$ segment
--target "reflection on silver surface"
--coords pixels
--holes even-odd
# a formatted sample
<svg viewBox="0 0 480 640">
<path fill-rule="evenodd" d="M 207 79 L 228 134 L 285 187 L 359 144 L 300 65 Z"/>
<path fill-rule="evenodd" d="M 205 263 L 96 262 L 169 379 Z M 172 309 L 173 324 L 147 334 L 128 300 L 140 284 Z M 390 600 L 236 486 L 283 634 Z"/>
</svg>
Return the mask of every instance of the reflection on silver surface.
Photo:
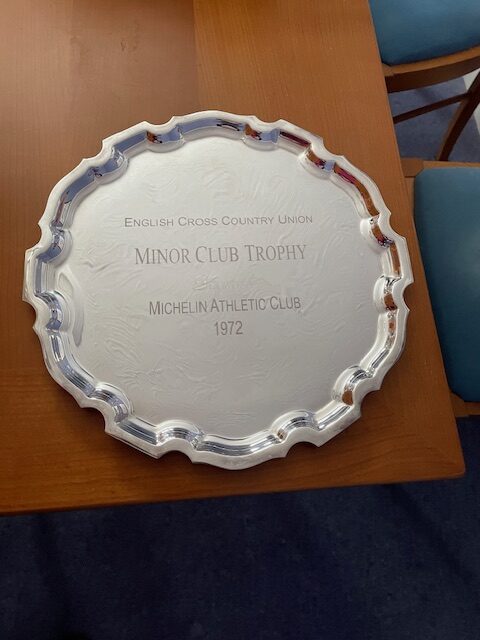
<svg viewBox="0 0 480 640">
<path fill-rule="evenodd" d="M 142 123 L 106 139 L 99 155 L 82 163 L 54 187 L 41 222 L 42 238 L 26 255 L 24 297 L 37 311 L 35 329 L 41 341 L 49 373 L 84 406 L 97 407 L 105 417 L 107 432 L 156 458 L 171 450 L 181 450 L 193 460 L 236 470 L 251 466 L 271 458 L 284 456 L 293 444 L 300 441 L 321 445 L 358 418 L 364 394 L 379 388 L 385 374 L 399 357 L 404 341 L 407 311 L 402 292 L 412 280 L 406 242 L 389 227 L 389 214 L 374 183 L 342 157 L 329 154 L 320 138 L 282 120 L 269 124 L 254 118 L 212 111 L 173 118 L 163 126 Z M 207 212 L 224 205 L 232 188 L 232 211 L 255 216 L 273 204 L 276 213 L 288 204 L 291 219 L 301 219 L 310 211 L 316 223 L 308 230 L 270 225 L 274 231 L 233 227 L 221 231 L 204 228 L 167 237 L 187 242 L 189 237 L 215 238 L 222 247 L 236 232 L 243 242 L 263 237 L 278 246 L 279 240 L 325 243 L 309 264 L 280 273 L 277 265 L 241 271 L 226 266 L 232 280 L 219 281 L 219 270 L 199 266 L 188 285 L 189 271 L 170 283 L 169 293 L 181 288 L 196 292 L 215 286 L 269 295 L 300 290 L 306 301 L 301 313 L 274 321 L 266 313 L 249 322 L 250 334 L 239 342 L 220 346 L 202 333 L 207 325 L 187 314 L 170 327 L 170 340 L 159 335 L 158 327 L 135 311 L 152 288 L 162 291 L 166 271 L 159 279 L 143 271 L 145 282 L 139 284 L 138 272 L 118 264 L 128 256 L 129 246 L 117 228 L 125 217 L 128 184 L 114 192 L 107 184 L 118 185 L 131 174 L 139 178 L 134 195 L 140 211 L 149 202 L 160 208 L 168 188 L 171 215 L 178 223 L 182 210 L 174 210 L 177 200 L 191 187 L 195 192 L 190 201 Z M 230 413 L 234 388 L 219 394 L 225 357 L 238 363 L 238 396 Z M 275 342 L 263 350 L 255 331 L 268 337 L 277 331 L 278 350 L 291 336 L 293 351 L 274 365 Z M 133 342 L 149 332 L 150 349 L 159 353 L 158 363 L 151 370 L 133 357 L 150 350 Z M 101 237 L 100 231 L 85 221 L 105 219 L 98 213 L 112 207 L 111 238 Z M 198 344 L 205 340 L 205 349 L 185 356 L 187 365 L 177 363 L 182 346 L 191 345 L 192 330 Z M 174 415 L 162 415 L 162 382 L 169 385 Z M 109 299 L 129 309 L 128 322 L 114 318 Z M 352 342 L 352 360 L 345 361 L 337 354 L 346 335 Z M 118 253 L 97 263 L 93 247 Z M 331 228 L 337 208 L 346 219 L 337 229 Z M 174 384 L 176 376 L 199 390 L 196 399 L 187 385 Z M 149 229 L 137 232 L 145 241 L 155 236 Z M 365 264 L 364 290 L 352 282 L 362 282 L 362 260 Z M 256 352 L 265 357 L 261 364 L 254 362 Z M 122 289 L 136 306 L 120 297 Z M 137 175 L 128 168 L 135 158 Z M 108 357 L 101 353 L 108 338 Z M 106 268 L 112 276 L 102 284 Z M 160 175 L 167 185 L 160 193 Z M 209 391 L 210 377 L 217 380 Z M 319 362 L 314 358 L 319 343 Z M 352 277 L 351 289 L 344 280 Z"/>
</svg>

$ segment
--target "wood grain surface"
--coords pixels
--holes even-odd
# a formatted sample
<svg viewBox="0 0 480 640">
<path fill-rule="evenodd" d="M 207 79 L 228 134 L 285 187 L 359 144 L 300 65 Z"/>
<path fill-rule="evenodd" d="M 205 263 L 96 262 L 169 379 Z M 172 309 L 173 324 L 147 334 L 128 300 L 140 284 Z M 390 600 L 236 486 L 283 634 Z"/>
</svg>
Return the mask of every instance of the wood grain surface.
<svg viewBox="0 0 480 640">
<path fill-rule="evenodd" d="M 10 0 L 3 5 L 0 46 L 2 125 L 1 183 L 2 249 L 0 257 L 3 291 L 1 311 L 0 410 L 2 414 L 0 453 L 0 511 L 7 513 L 295 489 L 458 476 L 463 472 L 463 463 L 415 236 L 367 1 L 335 2 L 162 1 L 24 0 Z M 79 408 L 73 399 L 50 378 L 43 362 L 40 345 L 32 330 L 33 310 L 21 300 L 24 250 L 39 240 L 38 222 L 51 187 L 83 157 L 96 154 L 104 137 L 144 119 L 159 123 L 174 115 L 208 108 L 254 114 L 267 121 L 282 117 L 323 136 L 329 150 L 344 154 L 377 182 L 392 213 L 392 225 L 408 239 L 416 282 L 406 293 L 411 312 L 406 350 L 397 366 L 387 376 L 382 390 L 365 398 L 362 419 L 321 449 L 305 444 L 295 446 L 284 460 L 275 460 L 252 469 L 234 472 L 192 463 L 177 452 L 155 461 L 106 435 L 99 412 Z"/>
<path fill-rule="evenodd" d="M 480 67 L 480 45 L 470 49 L 431 59 L 391 66 L 383 64 L 383 70 L 387 86 L 389 92 L 394 92 L 408 90 L 433 85 L 466 75 Z"/>
</svg>

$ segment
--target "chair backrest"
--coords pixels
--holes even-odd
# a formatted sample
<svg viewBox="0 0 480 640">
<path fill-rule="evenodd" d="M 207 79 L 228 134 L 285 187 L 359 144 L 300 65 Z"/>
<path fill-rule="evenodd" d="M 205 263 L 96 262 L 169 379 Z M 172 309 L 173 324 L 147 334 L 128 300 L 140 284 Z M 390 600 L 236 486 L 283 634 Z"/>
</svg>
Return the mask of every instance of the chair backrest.
<svg viewBox="0 0 480 640">
<path fill-rule="evenodd" d="M 480 166 L 450 167 L 443 162 L 443 166 L 435 166 L 424 170 L 415 178 L 415 222 L 448 380 L 451 390 L 466 401 L 480 402 L 480 191 Z"/>
</svg>

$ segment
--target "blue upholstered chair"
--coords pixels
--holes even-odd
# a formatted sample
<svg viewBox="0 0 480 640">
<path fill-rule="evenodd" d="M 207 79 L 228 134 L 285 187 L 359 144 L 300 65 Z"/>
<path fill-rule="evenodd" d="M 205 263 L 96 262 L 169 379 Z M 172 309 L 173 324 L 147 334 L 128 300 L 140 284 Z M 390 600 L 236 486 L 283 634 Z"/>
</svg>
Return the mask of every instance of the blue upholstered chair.
<svg viewBox="0 0 480 640">
<path fill-rule="evenodd" d="M 480 167 L 449 167 L 446 162 L 444 167 L 425 169 L 415 177 L 415 223 L 448 380 L 451 390 L 466 402 L 480 402 Z"/>
<path fill-rule="evenodd" d="M 427 86 L 459 77 L 480 67 L 480 0 L 369 0 L 378 42 L 388 93 Z M 394 122 L 399 122 L 456 102 L 460 103 L 440 148 L 438 159 L 446 160 L 465 125 L 480 101 L 480 73 L 467 92 L 394 116 Z"/>
</svg>

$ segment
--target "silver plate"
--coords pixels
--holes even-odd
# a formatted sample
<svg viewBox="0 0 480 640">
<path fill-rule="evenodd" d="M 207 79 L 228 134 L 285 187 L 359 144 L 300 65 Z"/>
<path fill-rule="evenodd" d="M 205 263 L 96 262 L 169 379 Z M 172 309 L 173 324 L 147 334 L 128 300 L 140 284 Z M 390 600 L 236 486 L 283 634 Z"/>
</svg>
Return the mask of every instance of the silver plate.
<svg viewBox="0 0 480 640">
<path fill-rule="evenodd" d="M 41 241 L 26 253 L 24 297 L 37 311 L 35 326 L 50 374 L 84 406 L 95 407 L 103 413 L 108 433 L 157 458 L 172 450 L 182 451 L 193 460 L 231 469 L 245 468 L 284 454 L 301 440 L 320 446 L 357 419 L 364 394 L 380 387 L 383 377 L 398 358 L 404 342 L 407 313 L 402 291 L 413 280 L 405 240 L 391 229 L 387 209 L 374 182 L 343 158 L 327 152 L 321 139 L 285 121 L 265 123 L 254 117 L 211 111 L 173 118 L 164 125 L 139 124 L 106 139 L 98 156 L 83 161 L 54 187 L 40 223 Z"/>
</svg>

